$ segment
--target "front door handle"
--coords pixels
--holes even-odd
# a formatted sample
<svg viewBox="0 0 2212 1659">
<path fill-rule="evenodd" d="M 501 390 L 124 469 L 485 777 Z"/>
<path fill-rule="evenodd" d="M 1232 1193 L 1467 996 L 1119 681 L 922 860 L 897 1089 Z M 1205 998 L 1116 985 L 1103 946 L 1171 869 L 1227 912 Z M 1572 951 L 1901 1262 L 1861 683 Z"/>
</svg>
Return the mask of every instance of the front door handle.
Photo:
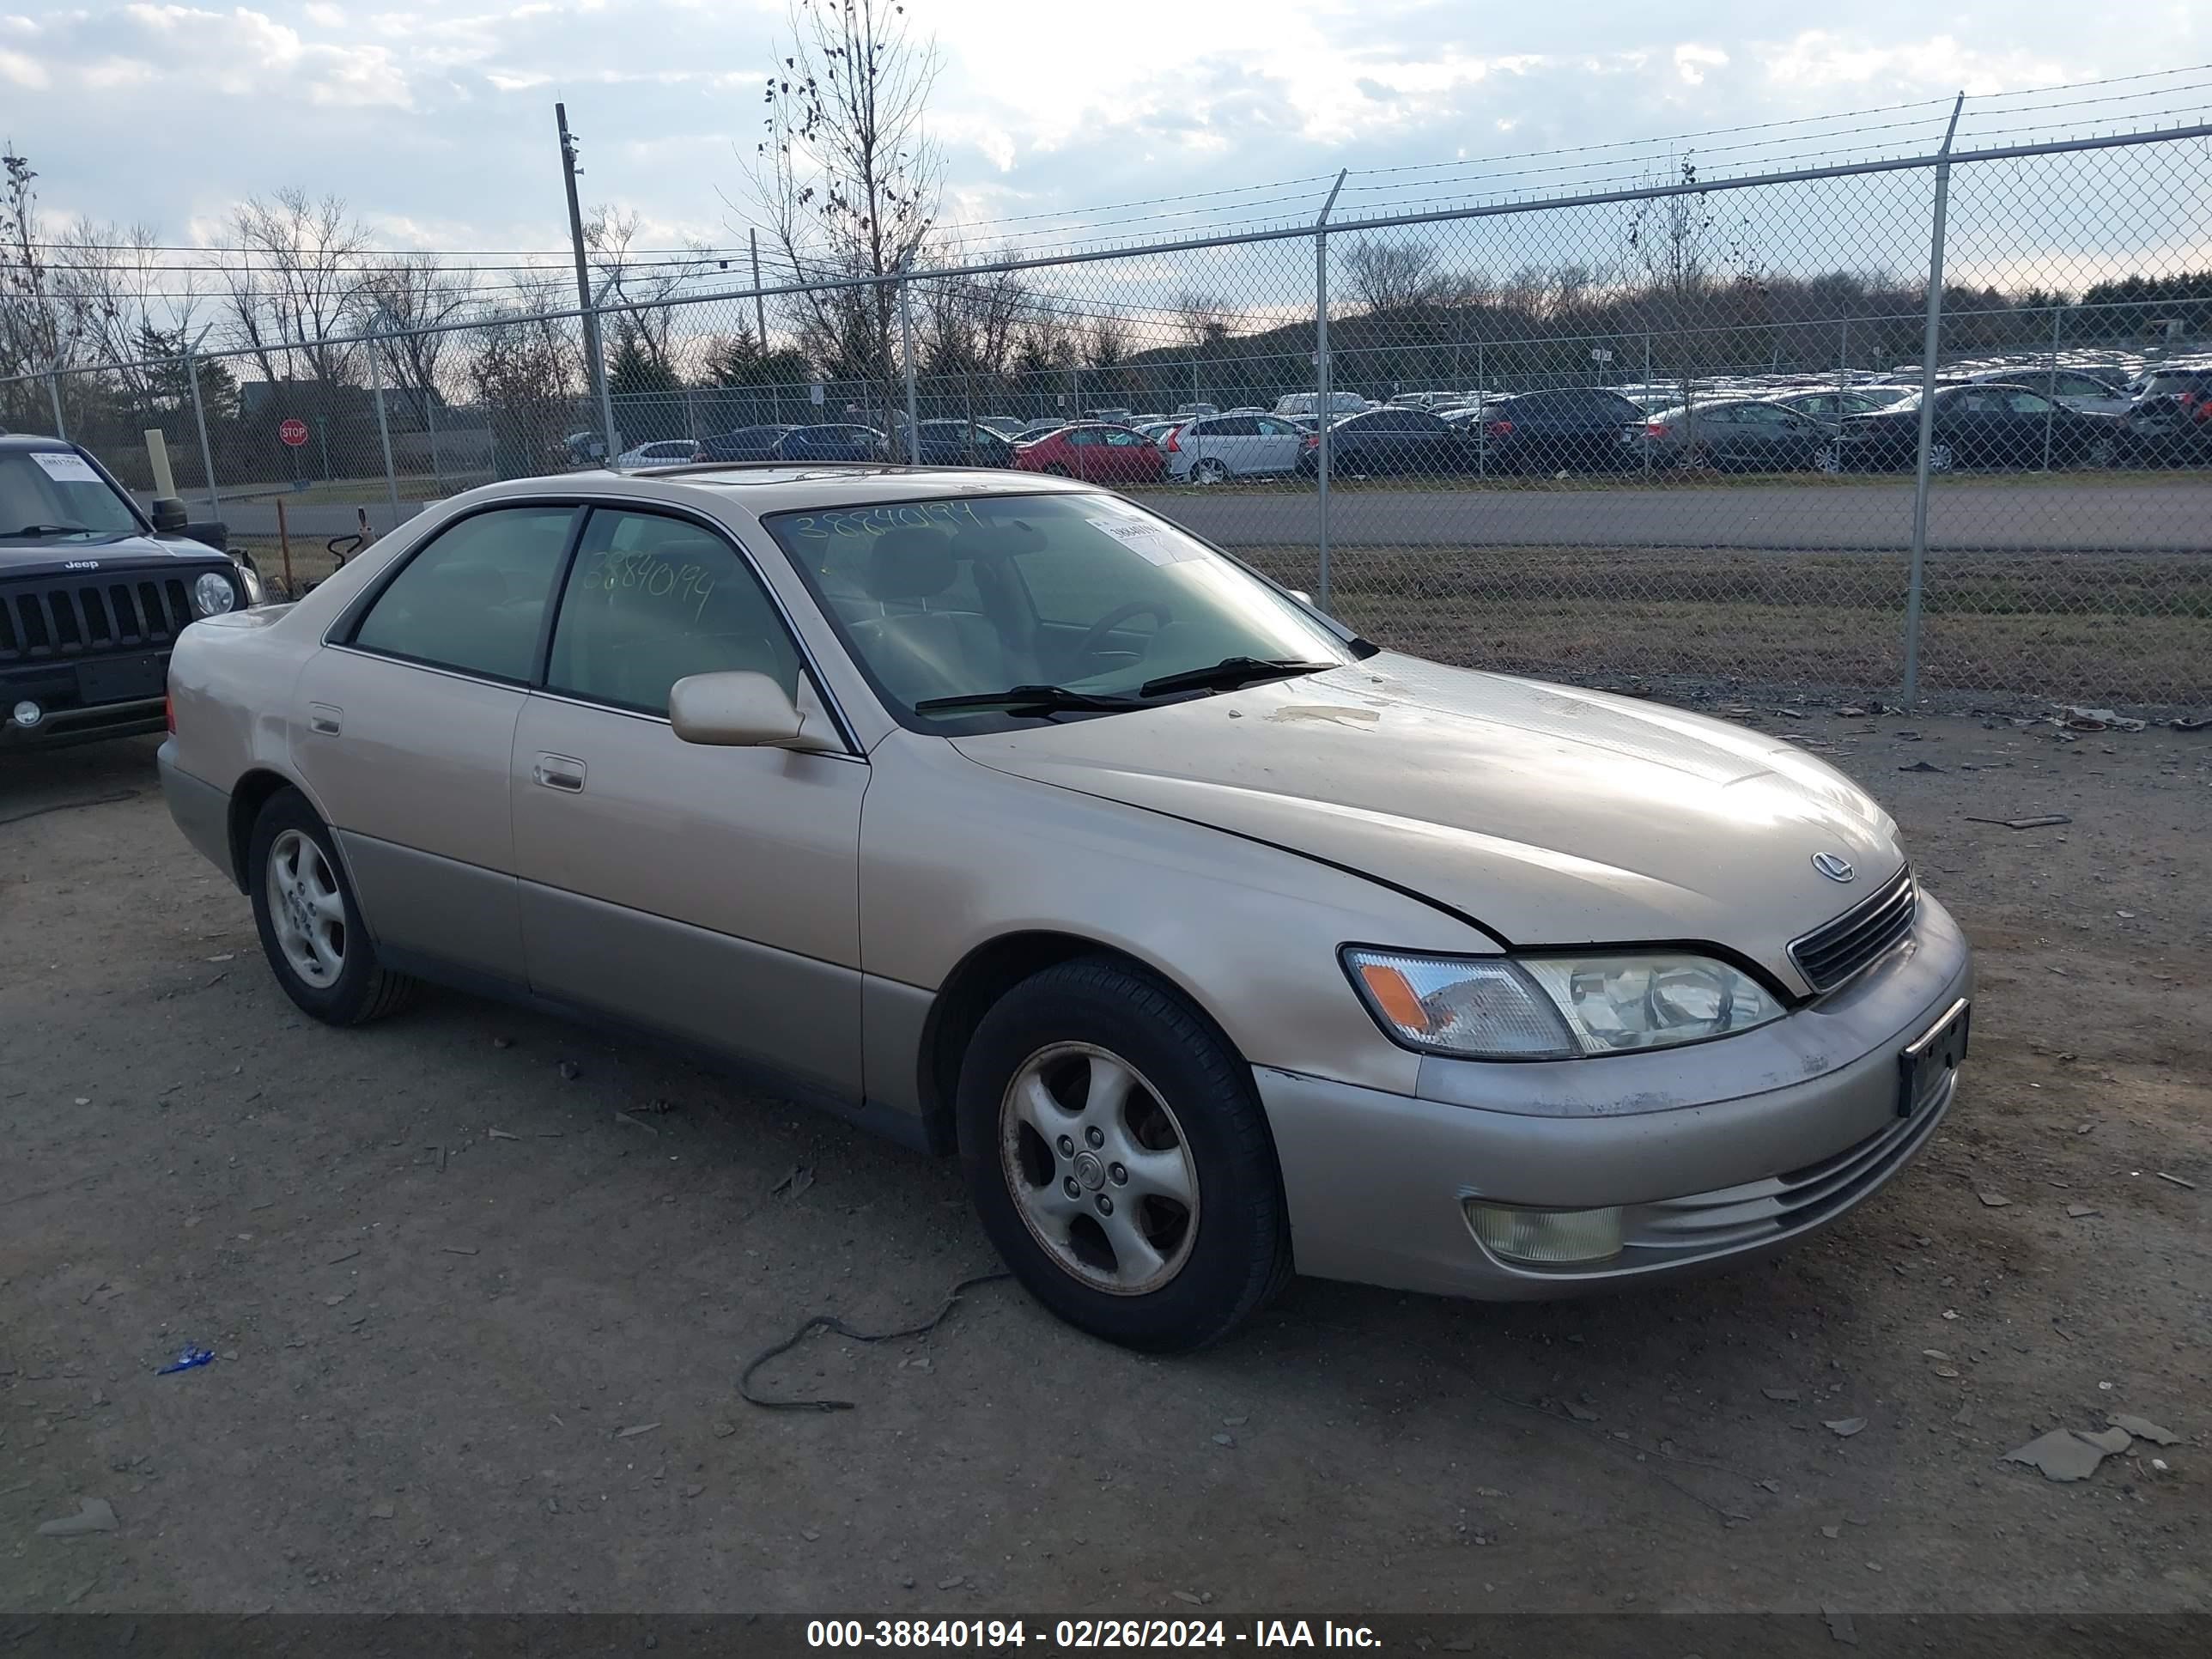
<svg viewBox="0 0 2212 1659">
<path fill-rule="evenodd" d="M 533 771 L 533 780 L 540 785 L 568 793 L 580 793 L 585 786 L 586 769 L 583 760 L 556 754 L 541 753 L 537 756 Z"/>
</svg>

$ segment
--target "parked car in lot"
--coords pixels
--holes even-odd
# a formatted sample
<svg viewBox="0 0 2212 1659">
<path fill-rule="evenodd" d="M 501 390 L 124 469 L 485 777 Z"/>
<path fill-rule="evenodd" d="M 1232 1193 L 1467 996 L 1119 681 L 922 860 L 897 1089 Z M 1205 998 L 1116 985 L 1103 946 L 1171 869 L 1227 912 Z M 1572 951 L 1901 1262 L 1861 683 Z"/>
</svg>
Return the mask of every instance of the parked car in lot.
<svg viewBox="0 0 2212 1659">
<path fill-rule="evenodd" d="M 1815 420 L 1832 430 L 1847 416 L 1873 412 L 1890 407 L 1916 393 L 1917 388 L 1911 386 L 1866 386 L 1838 390 L 1802 392 L 1774 398 L 1771 402 Z"/>
<path fill-rule="evenodd" d="M 1489 400 L 1467 424 L 1479 434 L 1486 467 L 1498 471 L 1604 471 L 1641 461 L 1623 439 L 1641 431 L 1647 421 L 1644 410 L 1609 389 L 1568 387 L 1540 391 Z"/>
<path fill-rule="evenodd" d="M 628 470 L 687 464 L 703 458 L 700 444 L 695 441 L 686 439 L 656 441 L 631 447 L 617 456 L 614 465 L 617 469 Z"/>
<path fill-rule="evenodd" d="M 149 516 L 88 452 L 59 439 L 0 434 L 0 750 L 52 745 L 161 730 L 167 667 L 174 642 L 195 619 L 242 609 L 260 598 L 258 573 L 222 550 L 222 526 L 185 523 L 180 502 L 167 499 Z"/>
<path fill-rule="evenodd" d="M 1332 476 L 1443 475 L 1467 471 L 1474 466 L 1475 443 L 1468 432 L 1426 410 L 1387 406 L 1339 418 L 1328 427 Z M 1305 477 L 1318 476 L 1321 435 L 1310 432 L 1302 438 L 1296 469 Z"/>
<path fill-rule="evenodd" d="M 1004 467 L 1012 464 L 1013 444 L 1007 437 L 981 423 L 953 419 L 924 420 L 916 426 L 920 462 L 924 465 Z M 902 444 L 899 459 L 907 459 Z"/>
<path fill-rule="evenodd" d="M 1024 429 L 1030 423 L 1020 417 L 1000 415 L 976 416 L 976 423 L 987 428 L 1011 440 Z"/>
<path fill-rule="evenodd" d="M 2152 388 L 2135 398 L 2126 419 L 2130 444 L 2143 459 L 2163 465 L 2212 463 L 2212 368 L 2165 372 L 2145 380 Z"/>
<path fill-rule="evenodd" d="M 1193 420 L 1173 430 L 1163 441 L 1169 477 L 1206 484 L 1223 483 L 1233 477 L 1282 475 L 1296 471 L 1307 433 L 1287 420 L 1265 414 L 1230 414 Z"/>
<path fill-rule="evenodd" d="M 1133 428 L 1115 425 L 1085 423 L 1060 428 L 1041 439 L 1017 445 L 1012 465 L 1016 469 L 1100 483 L 1146 483 L 1159 481 L 1165 471 L 1165 457 L 1158 445 Z"/>
<path fill-rule="evenodd" d="M 1321 394 L 1315 392 L 1290 393 L 1279 398 L 1272 411 L 1279 416 L 1312 419 L 1317 417 L 1322 407 Z M 1340 416 L 1361 412 L 1371 407 L 1368 399 L 1356 393 L 1339 391 L 1329 393 L 1328 409 L 1332 415 Z"/>
<path fill-rule="evenodd" d="M 775 459 L 778 445 L 785 435 L 798 428 L 789 424 L 763 424 L 737 429 L 731 432 L 703 439 L 700 443 L 701 459 L 707 461 L 754 461 Z"/>
<path fill-rule="evenodd" d="M 2118 416 L 2128 414 L 2133 400 L 2121 386 L 2078 370 L 2062 368 L 2022 373 L 2007 371 L 1987 373 L 1974 377 L 1968 384 L 2002 385 L 2024 387 L 2056 401 L 2059 405 L 2083 413 Z"/>
<path fill-rule="evenodd" d="M 185 630 L 171 664 L 175 728 L 159 760 L 170 811 L 188 841 L 249 896 L 270 971 L 299 1009 L 340 1027 L 396 1012 L 423 978 L 667 1038 L 922 1149 L 954 1152 L 986 1233 L 1031 1294 L 1085 1331 L 1142 1349 L 1187 1350 L 1234 1330 L 1297 1270 L 1433 1293 L 1516 1299 L 1626 1287 L 1759 1256 L 1832 1223 L 1899 1174 L 1950 1110 L 1970 1032 L 1971 958 L 1960 930 L 1917 882 L 1890 817 L 1832 767 L 1773 736 L 1660 706 L 1387 653 L 1162 519 L 1104 491 L 1020 474 L 748 471 L 511 481 L 432 505 L 295 605 L 211 619 Z"/>
<path fill-rule="evenodd" d="M 1832 438 L 1832 429 L 1809 416 L 1778 404 L 1750 399 L 1725 399 L 1656 412 L 1650 416 L 1641 434 L 1629 433 L 1628 438 L 1650 448 L 1655 464 L 1733 471 L 1783 471 L 1814 468 Z"/>
<path fill-rule="evenodd" d="M 2130 450 L 2127 424 L 2118 417 L 2079 413 L 2024 387 L 1976 384 L 1938 389 L 1934 397 L 1929 462 L 1931 471 L 1944 471 L 1960 468 L 2042 467 L 2047 455 L 2051 465 L 2101 466 L 2112 465 Z M 1847 416 L 1823 456 L 1822 466 L 1833 470 L 1893 469 L 1917 465 L 1921 398 L 1916 392 L 1884 410 Z"/>
</svg>

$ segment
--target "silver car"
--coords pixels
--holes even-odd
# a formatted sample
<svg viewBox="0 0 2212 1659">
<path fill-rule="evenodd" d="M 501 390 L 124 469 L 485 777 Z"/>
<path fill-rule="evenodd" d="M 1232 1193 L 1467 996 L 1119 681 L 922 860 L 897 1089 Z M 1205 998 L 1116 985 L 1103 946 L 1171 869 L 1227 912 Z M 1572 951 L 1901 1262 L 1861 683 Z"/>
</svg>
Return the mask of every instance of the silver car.
<svg viewBox="0 0 2212 1659">
<path fill-rule="evenodd" d="M 1887 815 L 1833 769 L 1776 738 L 1638 702 L 1435 664 L 1375 648 L 1290 592 L 1112 493 L 1027 473 L 759 465 L 512 481 L 437 503 L 301 600 L 196 623 L 175 647 L 162 783 L 184 836 L 247 893 L 273 975 L 301 1009 L 338 1026 L 392 1013 L 427 980 L 666 1038 L 927 1152 L 957 1152 L 983 1229 L 1028 1289 L 1083 1329 L 1144 1349 L 1186 1350 L 1231 1332 L 1297 1271 L 1425 1291 L 1504 1299 L 1629 1286 L 1778 1247 L 1844 1214 L 1902 1169 L 1945 1116 L 1968 1035 L 1969 951 L 1952 918 L 1917 884 Z"/>
</svg>

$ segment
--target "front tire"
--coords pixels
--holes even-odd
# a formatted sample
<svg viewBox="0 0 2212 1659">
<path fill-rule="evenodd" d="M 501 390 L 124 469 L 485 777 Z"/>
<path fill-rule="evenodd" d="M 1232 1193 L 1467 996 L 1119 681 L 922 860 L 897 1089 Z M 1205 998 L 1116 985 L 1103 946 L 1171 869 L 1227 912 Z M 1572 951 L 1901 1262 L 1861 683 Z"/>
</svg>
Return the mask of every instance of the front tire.
<svg viewBox="0 0 2212 1659">
<path fill-rule="evenodd" d="M 248 851 L 248 882 L 258 935 L 270 969 L 287 994 L 302 1011 L 328 1024 L 357 1025 L 395 1012 L 412 998 L 418 982 L 380 967 L 327 829 L 301 794 L 288 787 L 270 798 L 254 823 Z"/>
<path fill-rule="evenodd" d="M 1087 957 L 1047 969 L 1009 991 L 982 1018 L 963 1059 L 956 1109 L 963 1174 L 985 1231 L 1014 1275 L 1047 1308 L 1079 1328 L 1126 1346 L 1152 1352 L 1188 1352 L 1220 1340 L 1266 1304 L 1291 1269 L 1288 1224 L 1274 1149 L 1248 1068 L 1183 996 L 1153 976 L 1111 958 Z"/>
</svg>

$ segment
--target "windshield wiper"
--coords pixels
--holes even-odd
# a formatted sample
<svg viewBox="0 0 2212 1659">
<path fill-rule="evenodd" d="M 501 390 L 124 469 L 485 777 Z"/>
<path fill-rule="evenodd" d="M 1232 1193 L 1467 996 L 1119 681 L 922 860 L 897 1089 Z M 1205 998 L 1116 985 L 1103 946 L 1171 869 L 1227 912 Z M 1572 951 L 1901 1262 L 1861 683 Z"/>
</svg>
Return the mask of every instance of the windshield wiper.
<svg viewBox="0 0 2212 1659">
<path fill-rule="evenodd" d="M 91 533 L 91 527 L 80 525 L 50 525 L 31 524 L 5 533 L 11 538 L 24 538 L 60 534 Z"/>
<path fill-rule="evenodd" d="M 1241 655 L 1228 657 L 1211 665 L 1176 672 L 1146 681 L 1139 688 L 1139 696 L 1149 698 L 1188 690 L 1228 690 L 1266 681 L 1322 672 L 1343 665 L 1340 663 L 1281 659 L 1261 659 Z"/>
<path fill-rule="evenodd" d="M 912 705 L 917 714 L 1003 708 L 1010 714 L 1045 713 L 1063 711 L 1121 711 L 1146 706 L 1139 699 L 1117 695 L 1085 692 L 1052 684 L 1031 684 L 1014 686 L 1003 690 L 923 699 Z"/>
</svg>

